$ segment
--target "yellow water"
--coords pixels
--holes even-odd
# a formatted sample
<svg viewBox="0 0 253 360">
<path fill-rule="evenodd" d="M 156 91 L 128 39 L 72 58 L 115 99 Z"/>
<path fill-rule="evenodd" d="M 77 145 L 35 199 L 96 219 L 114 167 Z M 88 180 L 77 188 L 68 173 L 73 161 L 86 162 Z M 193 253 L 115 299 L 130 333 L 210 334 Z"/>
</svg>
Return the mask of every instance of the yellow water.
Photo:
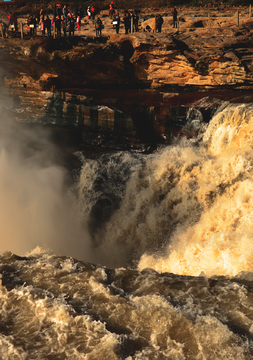
<svg viewBox="0 0 253 360">
<path fill-rule="evenodd" d="M 215 275 L 234 275 L 244 271 L 250 271 L 253 267 L 253 142 L 253 105 L 230 105 L 212 119 L 204 135 L 200 148 L 182 147 L 164 154 L 165 160 L 157 162 L 154 171 L 154 180 L 158 184 L 165 179 L 171 184 L 172 188 L 164 200 L 172 216 L 178 219 L 176 228 L 162 255 L 143 255 L 138 265 L 139 269 L 150 267 L 160 272 L 170 272 L 181 274 L 199 275 L 201 272 L 208 276 Z M 172 202 L 177 200 L 178 204 L 171 209 Z M 178 155 L 173 156 L 176 150 Z M 198 214 L 196 219 L 195 208 Z"/>
<path fill-rule="evenodd" d="M 192 360 L 253 360 L 253 315 L 252 270 L 253 264 L 252 238 L 253 208 L 252 156 L 253 105 L 228 106 L 216 115 L 207 128 L 200 142 L 184 139 L 147 157 L 123 153 L 92 161 L 85 159 L 79 180 L 69 192 L 70 200 L 64 191 L 62 170 L 57 167 L 34 167 L 2 151 L 0 159 L 0 213 L 1 217 L 0 294 L 0 359 L 7 360 Z M 108 204 L 118 201 L 118 206 L 113 208 L 108 218 L 99 217 L 100 213 L 92 212 L 98 201 L 106 198 Z M 22 257 L 18 256 L 35 246 L 40 241 L 44 248 L 37 247 Z M 96 221 L 89 225 L 91 216 L 96 216 Z M 54 252 L 47 251 L 44 247 L 52 247 Z M 103 264 L 98 266 L 86 261 Z"/>
</svg>

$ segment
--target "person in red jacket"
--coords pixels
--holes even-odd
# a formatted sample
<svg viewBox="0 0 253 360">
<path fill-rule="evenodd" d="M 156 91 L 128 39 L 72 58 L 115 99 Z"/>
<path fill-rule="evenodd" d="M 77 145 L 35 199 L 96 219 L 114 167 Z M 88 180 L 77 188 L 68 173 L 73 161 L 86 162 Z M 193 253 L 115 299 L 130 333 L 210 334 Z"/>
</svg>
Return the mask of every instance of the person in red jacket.
<svg viewBox="0 0 253 360">
<path fill-rule="evenodd" d="M 91 7 L 91 16 L 94 21 L 95 18 L 95 9 L 93 5 Z"/>
<path fill-rule="evenodd" d="M 13 26 L 13 15 L 11 11 L 8 16 L 8 29 L 12 24 Z"/>
<path fill-rule="evenodd" d="M 79 12 L 77 15 L 76 21 L 77 29 L 79 32 L 81 28 L 81 17 Z"/>
<path fill-rule="evenodd" d="M 113 15 L 115 11 L 114 9 L 114 5 L 113 1 L 112 1 L 109 6 L 109 15 L 112 20 Z"/>
</svg>

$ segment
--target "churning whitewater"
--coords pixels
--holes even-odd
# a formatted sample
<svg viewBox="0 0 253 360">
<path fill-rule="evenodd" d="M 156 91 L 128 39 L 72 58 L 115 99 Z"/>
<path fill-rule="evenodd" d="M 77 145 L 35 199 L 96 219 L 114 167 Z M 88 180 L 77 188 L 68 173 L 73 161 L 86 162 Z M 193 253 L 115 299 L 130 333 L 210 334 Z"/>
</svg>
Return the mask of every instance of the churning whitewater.
<svg viewBox="0 0 253 360">
<path fill-rule="evenodd" d="M 113 267 L 130 265 L 130 261 L 141 259 L 138 266 L 139 270 L 149 267 L 159 272 L 172 272 L 176 274 L 192 275 L 197 276 L 203 273 L 207 276 L 218 275 L 235 275 L 242 271 L 250 271 L 253 266 L 253 195 L 252 167 L 253 163 L 252 147 L 253 143 L 253 105 L 228 105 L 219 111 L 210 123 L 203 135 L 202 141 L 183 140 L 174 146 L 164 148 L 152 155 L 139 157 L 129 154 L 119 154 L 95 161 L 85 163 L 80 178 L 78 197 L 83 209 L 87 207 L 84 212 L 86 219 L 97 206 L 97 219 L 92 218 L 94 228 L 92 232 L 93 240 L 96 245 L 96 253 L 103 265 Z M 105 211 L 106 219 L 102 218 Z M 101 200 L 101 207 L 97 204 Z"/>
<path fill-rule="evenodd" d="M 22 161 L 3 147 L 0 159 L 0 184 L 1 244 L 0 271 L 1 275 L 0 296 L 0 358 L 6 360 L 50 359 L 91 360 L 156 360 L 218 360 L 253 360 L 253 187 L 253 105 L 223 103 L 207 126 L 194 118 L 188 125 L 199 128 L 199 138 L 175 140 L 173 145 L 161 148 L 151 155 L 118 152 L 87 158 L 84 153 L 75 153 L 83 165 L 67 193 L 63 168 L 41 160 L 35 167 L 31 158 Z"/>
</svg>

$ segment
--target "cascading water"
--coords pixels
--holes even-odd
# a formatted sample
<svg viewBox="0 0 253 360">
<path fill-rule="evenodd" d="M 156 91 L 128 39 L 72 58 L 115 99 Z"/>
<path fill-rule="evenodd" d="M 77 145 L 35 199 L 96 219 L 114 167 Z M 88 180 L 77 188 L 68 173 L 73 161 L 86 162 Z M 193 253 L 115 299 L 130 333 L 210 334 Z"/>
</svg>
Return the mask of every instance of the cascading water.
<svg viewBox="0 0 253 360">
<path fill-rule="evenodd" d="M 195 142 L 184 139 L 175 146 L 162 149 L 151 155 L 145 156 L 132 155 L 128 153 L 119 153 L 107 158 L 103 156 L 98 160 L 85 162 L 81 173 L 79 187 L 79 203 L 85 204 L 84 217 L 89 217 L 94 229 L 93 235 L 97 259 L 103 259 L 103 265 L 115 267 L 130 265 L 132 260 L 137 261 L 142 255 L 138 268 L 151 267 L 160 272 L 167 271 L 179 274 L 199 275 L 202 271 L 207 275 L 233 275 L 252 268 L 251 221 L 252 161 L 252 119 L 253 109 L 251 105 L 227 105 L 220 110 L 213 119 L 204 133 L 202 142 L 196 146 Z"/>
<path fill-rule="evenodd" d="M 204 125 L 191 112 L 187 126 L 199 126 L 199 139 L 179 139 L 171 146 L 162 148 L 150 155 L 117 152 L 90 159 L 83 154 L 77 154 L 83 163 L 80 173 L 64 201 L 59 201 L 60 189 L 49 178 L 55 171 L 62 180 L 61 170 L 45 168 L 42 177 L 38 168 L 34 173 L 28 166 L 23 167 L 23 173 L 30 169 L 28 177 L 43 178 L 50 190 L 50 207 L 72 215 L 79 241 L 74 240 L 75 231 L 66 231 L 61 221 L 57 223 L 67 244 L 61 248 L 59 238 L 56 245 L 64 252 L 60 257 L 38 247 L 24 257 L 5 251 L 0 258 L 1 285 L 0 290 L 0 359 L 22 359 L 149 360 L 197 360 L 253 360 L 253 309 L 252 305 L 253 229 L 253 166 L 253 104 L 225 105 L 218 110 L 208 126 Z M 15 199 L 14 185 L 21 177 L 20 168 L 12 172 L 16 181 L 11 181 L 8 157 L 2 155 L 0 162 L 1 186 L 13 189 L 9 192 Z M 25 202 L 27 211 L 22 214 L 24 218 L 32 213 L 29 200 L 40 190 L 44 199 L 48 193 L 35 182 L 19 195 L 19 207 Z M 8 250 L 8 241 L 2 240 L 2 250 Z M 81 246 L 81 234 L 86 244 Z M 72 258 L 69 249 L 78 260 Z M 35 202 L 33 209 L 39 210 Z"/>
</svg>

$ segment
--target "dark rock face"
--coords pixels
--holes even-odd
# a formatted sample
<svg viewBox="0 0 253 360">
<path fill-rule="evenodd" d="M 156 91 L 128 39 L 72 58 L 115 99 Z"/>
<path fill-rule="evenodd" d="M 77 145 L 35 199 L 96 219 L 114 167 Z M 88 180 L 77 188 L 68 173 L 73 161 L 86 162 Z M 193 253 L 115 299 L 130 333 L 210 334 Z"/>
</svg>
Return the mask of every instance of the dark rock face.
<svg viewBox="0 0 253 360">
<path fill-rule="evenodd" d="M 231 87 L 239 89 L 250 89 L 253 85 L 253 43 L 251 37 L 251 22 L 246 22 L 240 27 L 231 24 L 231 19 L 224 20 L 224 25 L 210 29 L 207 17 L 201 19 L 183 14 L 179 32 L 171 32 L 171 19 L 167 21 L 167 31 L 165 24 L 163 33 L 148 33 L 143 31 L 123 36 L 105 33 L 100 39 L 89 35 L 57 39 L 36 37 L 22 41 L 18 38 L 0 39 L 0 92 L 2 100 L 11 102 L 9 108 L 19 122 L 40 123 L 55 126 L 72 126 L 81 129 L 83 142 L 91 145 L 124 148 L 143 149 L 142 142 L 149 144 L 145 148 L 152 147 L 158 142 L 170 142 L 171 134 L 180 131 L 187 121 L 187 111 L 192 102 L 184 103 L 186 98 L 179 95 L 188 90 L 223 90 Z M 150 17 L 142 25 L 144 29 L 147 23 L 152 25 L 154 18 Z M 194 101 L 200 99 L 200 95 L 195 95 Z M 207 121 L 207 116 L 203 115 L 203 121 Z"/>
</svg>

